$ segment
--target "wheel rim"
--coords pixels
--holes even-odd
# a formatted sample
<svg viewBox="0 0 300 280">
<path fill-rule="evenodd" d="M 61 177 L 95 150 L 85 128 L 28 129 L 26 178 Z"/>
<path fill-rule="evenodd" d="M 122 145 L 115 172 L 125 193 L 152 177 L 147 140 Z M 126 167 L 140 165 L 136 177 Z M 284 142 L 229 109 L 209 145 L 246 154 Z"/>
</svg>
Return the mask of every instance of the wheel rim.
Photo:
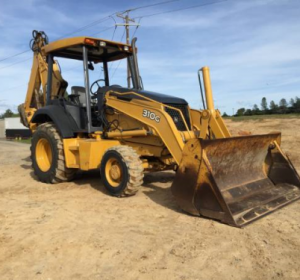
<svg viewBox="0 0 300 280">
<path fill-rule="evenodd" d="M 120 185 L 123 176 L 122 167 L 118 160 L 114 158 L 110 158 L 107 162 L 105 168 L 105 175 L 108 182 L 112 187 L 117 187 Z"/>
<path fill-rule="evenodd" d="M 38 166 L 43 172 L 47 172 L 50 168 L 52 163 L 52 151 L 51 146 L 48 140 L 44 138 L 42 138 L 38 140 L 36 147 L 36 159 Z"/>
</svg>

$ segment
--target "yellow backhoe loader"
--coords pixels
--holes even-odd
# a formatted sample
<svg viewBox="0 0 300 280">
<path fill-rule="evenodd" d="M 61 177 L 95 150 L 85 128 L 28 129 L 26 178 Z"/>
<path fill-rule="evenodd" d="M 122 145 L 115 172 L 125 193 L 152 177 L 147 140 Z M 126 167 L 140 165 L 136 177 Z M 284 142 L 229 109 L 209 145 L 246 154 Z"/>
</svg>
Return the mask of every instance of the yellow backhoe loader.
<svg viewBox="0 0 300 280">
<path fill-rule="evenodd" d="M 19 106 L 21 121 L 33 131 L 31 151 L 32 164 L 35 174 L 40 181 L 47 183 L 57 183 L 73 179 L 77 170 L 99 169 L 104 186 L 111 195 L 121 197 L 135 194 L 143 181 L 144 172 L 175 170 L 176 176 L 171 188 L 174 196 L 181 208 L 190 214 L 212 218 L 234 226 L 241 227 L 299 198 L 300 194 L 300 178 L 292 164 L 280 147 L 281 133 L 232 137 L 219 112 L 214 107 L 208 67 L 203 67 L 201 71 L 204 87 L 203 101 L 205 106 L 203 110 L 192 110 L 184 99 L 152 92 L 144 90 L 138 67 L 136 39 L 132 39 L 132 44 L 125 44 L 97 38 L 85 37 L 68 38 L 49 43 L 45 33 L 34 31 L 31 46 L 33 53 L 33 64 L 25 103 Z M 67 91 L 68 83 L 63 78 L 58 62 L 54 59 L 59 57 L 82 61 L 84 87 L 73 85 L 69 95 Z M 126 58 L 130 69 L 132 88 L 110 85 L 109 63 Z M 98 65 L 103 68 L 104 78 L 93 82 L 90 87 L 90 72 Z"/>
</svg>

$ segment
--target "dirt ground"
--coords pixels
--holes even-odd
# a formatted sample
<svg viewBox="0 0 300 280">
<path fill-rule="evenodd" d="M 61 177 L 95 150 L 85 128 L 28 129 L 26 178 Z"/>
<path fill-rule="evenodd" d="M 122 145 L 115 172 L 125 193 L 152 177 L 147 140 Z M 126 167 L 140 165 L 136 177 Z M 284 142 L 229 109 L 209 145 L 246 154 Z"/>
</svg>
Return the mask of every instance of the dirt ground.
<svg viewBox="0 0 300 280">
<path fill-rule="evenodd" d="M 235 228 L 210 220 L 184 214 L 173 200 L 170 189 L 173 173 L 158 173 L 146 176 L 144 186 L 136 196 L 123 199 L 114 198 L 106 194 L 97 172 L 80 175 L 75 182 L 56 185 L 47 185 L 35 181 L 30 165 L 29 154 L 29 145 L 9 142 L 0 142 L 0 279 L 175 279 L 300 279 L 300 200 L 242 229 Z M 272 119 L 272 120 L 238 122 L 227 121 L 231 131 L 248 130 L 254 133 L 261 133 L 279 130 L 283 132 L 283 149 L 288 153 L 300 172 L 300 119 Z"/>
</svg>

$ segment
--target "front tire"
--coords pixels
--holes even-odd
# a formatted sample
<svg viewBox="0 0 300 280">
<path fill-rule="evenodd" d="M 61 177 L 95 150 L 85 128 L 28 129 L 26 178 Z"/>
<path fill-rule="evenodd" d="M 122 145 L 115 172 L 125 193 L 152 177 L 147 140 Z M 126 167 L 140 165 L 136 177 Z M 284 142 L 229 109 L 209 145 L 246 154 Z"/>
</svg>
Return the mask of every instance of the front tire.
<svg viewBox="0 0 300 280">
<path fill-rule="evenodd" d="M 32 140 L 31 151 L 32 166 L 34 170 L 34 173 L 41 182 L 53 184 L 72 180 L 74 177 L 77 169 L 71 169 L 66 167 L 65 163 L 65 159 L 62 139 L 58 132 L 53 123 L 44 123 L 39 125 L 36 131 L 34 132 Z"/>
<path fill-rule="evenodd" d="M 126 146 L 116 146 L 107 150 L 104 155 L 102 159 L 101 164 L 100 171 L 103 182 L 106 189 L 111 195 L 119 197 L 130 196 L 134 195 L 142 184 L 143 182 L 143 170 L 142 163 L 138 155 L 132 147 Z"/>
</svg>

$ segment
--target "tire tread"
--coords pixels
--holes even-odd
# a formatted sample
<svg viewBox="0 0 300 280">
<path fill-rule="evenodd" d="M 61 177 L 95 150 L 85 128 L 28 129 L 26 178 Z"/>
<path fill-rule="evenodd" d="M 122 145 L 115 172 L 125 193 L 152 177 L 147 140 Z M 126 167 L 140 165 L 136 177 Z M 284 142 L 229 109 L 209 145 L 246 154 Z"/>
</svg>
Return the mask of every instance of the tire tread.
<svg viewBox="0 0 300 280">
<path fill-rule="evenodd" d="M 62 139 L 58 131 L 55 127 L 53 123 L 49 122 L 45 123 L 43 123 L 38 126 L 37 131 L 40 130 L 44 132 L 49 135 L 49 136 L 54 138 L 55 142 L 55 147 L 57 150 L 58 157 L 56 167 L 53 175 L 46 179 L 41 179 L 39 178 L 42 182 L 47 183 L 55 184 L 63 182 L 70 181 L 74 178 L 77 170 L 75 169 L 67 168 L 65 164 L 65 158 Z M 34 152 L 33 150 L 33 146 L 31 144 L 31 160 L 33 160 L 33 156 Z M 35 168 L 34 170 L 35 175 L 38 177 L 38 173 L 37 175 Z"/>
<path fill-rule="evenodd" d="M 118 145 L 120 146 L 115 146 L 108 149 L 106 150 L 109 151 L 115 151 L 119 153 L 123 159 L 123 160 L 127 167 L 128 171 L 129 179 L 126 187 L 121 194 L 117 195 L 120 197 L 131 196 L 137 193 L 139 189 L 143 182 L 144 172 L 143 165 L 142 167 L 142 162 L 139 156 L 136 152 L 132 147 L 123 145 Z"/>
</svg>

